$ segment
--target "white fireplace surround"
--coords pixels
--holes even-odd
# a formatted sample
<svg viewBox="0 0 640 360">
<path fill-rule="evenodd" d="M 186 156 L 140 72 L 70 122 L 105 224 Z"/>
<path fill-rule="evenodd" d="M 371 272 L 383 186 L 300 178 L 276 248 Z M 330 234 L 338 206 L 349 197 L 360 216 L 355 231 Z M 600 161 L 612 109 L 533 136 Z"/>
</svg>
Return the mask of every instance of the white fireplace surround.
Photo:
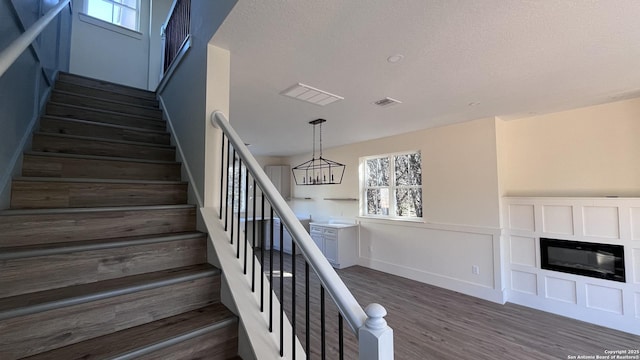
<svg viewBox="0 0 640 360">
<path fill-rule="evenodd" d="M 518 304 L 635 334 L 640 336 L 640 198 L 587 198 L 565 197 L 504 197 L 505 249 L 504 254 L 505 274 L 508 301 Z M 625 283 L 541 269 L 540 246 L 540 237 L 620 245 L 624 246 L 626 281 Z"/>
</svg>

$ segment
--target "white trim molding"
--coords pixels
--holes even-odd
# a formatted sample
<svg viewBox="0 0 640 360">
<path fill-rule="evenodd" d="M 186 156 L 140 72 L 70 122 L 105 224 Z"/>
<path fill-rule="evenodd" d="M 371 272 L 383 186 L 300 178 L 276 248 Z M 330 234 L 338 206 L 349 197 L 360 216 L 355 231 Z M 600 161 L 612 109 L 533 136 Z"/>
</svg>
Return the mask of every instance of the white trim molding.
<svg viewBox="0 0 640 360">
<path fill-rule="evenodd" d="M 142 40 L 144 34 L 138 31 L 134 30 L 105 21 L 94 17 L 85 13 L 79 12 L 78 17 L 79 20 L 92 25 L 103 28 L 110 31 L 126 36 L 139 40 Z"/>
<path fill-rule="evenodd" d="M 445 224 L 425 223 L 375 219 L 359 217 L 360 229 L 359 250 L 359 265 L 473 296 L 497 303 L 505 303 L 506 297 L 503 270 L 503 238 L 501 229 L 495 228 Z"/>
<path fill-rule="evenodd" d="M 634 334 L 640 336 L 640 198 L 574 197 L 505 197 L 503 218 L 506 229 L 505 238 L 505 274 L 509 302 L 526 306 Z M 556 271 L 541 268 L 540 237 L 547 238 L 624 246 L 625 282 L 615 281 Z"/>
</svg>

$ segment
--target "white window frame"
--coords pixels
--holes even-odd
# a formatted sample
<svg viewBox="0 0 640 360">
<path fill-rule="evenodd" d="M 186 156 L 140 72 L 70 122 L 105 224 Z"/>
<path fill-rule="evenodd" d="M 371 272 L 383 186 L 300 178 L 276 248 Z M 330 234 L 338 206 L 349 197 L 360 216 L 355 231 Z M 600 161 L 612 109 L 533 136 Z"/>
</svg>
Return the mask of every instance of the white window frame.
<svg viewBox="0 0 640 360">
<path fill-rule="evenodd" d="M 141 2 L 140 0 L 136 0 L 136 7 L 134 8 L 124 4 L 120 3 L 115 0 L 100 0 L 111 4 L 115 7 L 120 7 L 129 9 L 135 11 L 135 28 L 130 28 L 122 25 L 118 23 L 114 23 L 113 21 L 107 21 L 91 15 L 88 11 L 89 9 L 89 2 L 92 0 L 84 0 L 83 9 L 83 15 L 90 17 L 97 20 L 106 22 L 114 26 L 129 30 L 136 32 L 139 32 L 140 24 L 140 10 Z"/>
<path fill-rule="evenodd" d="M 383 219 L 399 220 L 419 222 L 423 222 L 424 214 L 424 205 L 422 209 L 422 217 L 398 216 L 394 196 L 395 190 L 404 188 L 409 189 L 419 189 L 422 199 L 422 204 L 424 204 L 423 185 L 396 185 L 395 172 L 395 157 L 402 155 L 421 154 L 420 166 L 422 170 L 422 155 L 420 150 L 398 152 L 382 154 L 360 157 L 359 164 L 360 206 L 360 217 Z M 388 158 L 390 167 L 389 182 L 389 186 L 367 186 L 366 181 L 366 170 L 367 172 L 366 161 L 379 158 Z M 381 188 L 389 188 L 389 215 L 373 214 L 367 214 L 367 189 L 378 189 Z M 421 179 L 421 184 L 425 182 Z"/>
</svg>

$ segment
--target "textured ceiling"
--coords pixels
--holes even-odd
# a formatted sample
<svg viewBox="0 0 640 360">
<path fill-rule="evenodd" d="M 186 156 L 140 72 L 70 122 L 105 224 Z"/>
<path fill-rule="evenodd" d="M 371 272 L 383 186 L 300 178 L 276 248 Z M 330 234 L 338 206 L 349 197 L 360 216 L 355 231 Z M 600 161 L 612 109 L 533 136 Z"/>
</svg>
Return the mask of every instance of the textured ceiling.
<svg viewBox="0 0 640 360">
<path fill-rule="evenodd" d="M 640 95 L 640 0 L 415 0 L 393 1 L 371 0 L 240 0 L 211 42 L 231 51 L 231 97 L 230 120 L 255 155 L 283 156 L 310 152 L 312 136 L 309 121 L 321 117 L 328 120 L 323 127 L 324 148 L 491 116 L 513 119 L 627 98 Z M 280 92 L 299 82 L 342 96 L 344 100 L 322 107 L 282 96 Z M 402 104 L 381 109 L 371 103 L 386 96 L 401 100 Z M 389 63 L 386 58 L 395 54 L 405 55 L 401 62 Z"/>
</svg>

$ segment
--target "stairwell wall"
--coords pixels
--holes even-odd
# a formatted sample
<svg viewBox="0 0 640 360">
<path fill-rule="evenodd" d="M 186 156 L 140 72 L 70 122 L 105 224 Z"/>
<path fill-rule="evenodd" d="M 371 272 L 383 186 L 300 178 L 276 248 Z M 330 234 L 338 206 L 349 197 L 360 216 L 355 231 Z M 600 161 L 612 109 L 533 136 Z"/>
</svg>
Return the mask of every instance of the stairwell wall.
<svg viewBox="0 0 640 360">
<path fill-rule="evenodd" d="M 205 192 L 205 177 L 207 128 L 211 127 L 208 115 L 210 96 L 207 92 L 213 90 L 208 86 L 209 70 L 209 41 L 215 32 L 235 5 L 236 0 L 229 0 L 212 2 L 192 0 L 191 9 L 191 25 L 190 29 L 192 45 L 159 94 L 165 111 L 169 119 L 174 138 L 180 145 L 181 160 L 189 170 L 190 184 L 196 198 L 203 199 Z"/>
<path fill-rule="evenodd" d="M 72 73 L 85 76 L 143 89 L 147 89 L 148 82 L 149 54 L 149 46 L 150 0 L 140 0 L 140 28 L 138 32 L 127 29 L 96 19 L 84 14 L 84 0 L 73 1 L 74 10 L 70 68 Z"/>
<path fill-rule="evenodd" d="M 71 12 L 65 8 L 32 44 L 0 78 L 0 209 L 9 208 L 11 178 L 21 173 L 22 153 L 30 147 L 31 134 L 45 105 L 56 75 L 58 71 L 68 71 L 69 65 L 70 32 L 71 28 Z M 45 13 L 57 4 L 41 0 L 1 0 L 0 5 L 0 50 L 8 46 Z"/>
</svg>

